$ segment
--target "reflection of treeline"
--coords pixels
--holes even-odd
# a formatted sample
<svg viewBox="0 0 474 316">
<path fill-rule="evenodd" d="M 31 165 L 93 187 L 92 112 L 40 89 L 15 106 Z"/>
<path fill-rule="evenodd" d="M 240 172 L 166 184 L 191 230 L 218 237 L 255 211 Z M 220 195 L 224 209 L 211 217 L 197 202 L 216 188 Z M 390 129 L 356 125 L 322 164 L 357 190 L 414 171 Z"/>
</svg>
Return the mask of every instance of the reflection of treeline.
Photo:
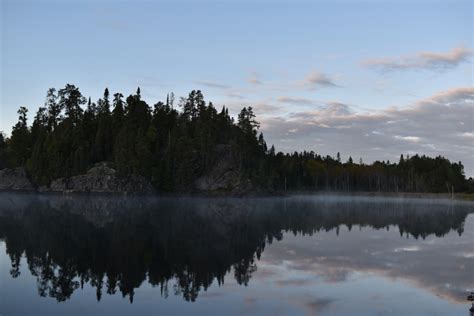
<svg viewBox="0 0 474 316">
<path fill-rule="evenodd" d="M 69 84 L 57 91 L 53 88 L 48 91 L 44 106 L 39 108 L 31 126 L 27 126 L 27 110 L 24 106 L 19 109 L 19 121 L 12 129 L 11 137 L 6 140 L 0 132 L 0 169 L 5 167 L 26 166 L 35 183 L 39 185 L 48 184 L 54 179 L 83 173 L 96 162 L 107 161 L 122 173 L 138 173 L 149 179 L 158 191 L 190 191 L 198 178 L 209 173 L 222 156 L 218 148 L 226 148 L 231 152 L 225 157 L 232 157 L 234 167 L 242 179 L 250 178 L 255 187 L 265 190 L 341 190 L 435 192 L 465 191 L 474 188 L 473 182 L 465 179 L 461 162 L 453 163 L 442 157 L 431 158 L 424 156 L 401 157 L 398 162 L 378 161 L 370 165 L 351 159 L 343 163 L 338 152 L 337 157 L 321 156 L 313 152 L 306 152 L 287 154 L 276 152 L 274 146 L 268 149 L 262 133 L 258 134 L 259 125 L 251 107 L 243 107 L 236 122 L 229 116 L 228 109 L 224 107 L 219 111 L 210 102 L 206 103 L 201 91 L 192 91 L 187 98 L 180 98 L 177 111 L 172 93 L 164 102 L 157 102 L 152 108 L 141 99 L 140 90 L 124 99 L 122 93 L 115 93 L 112 98 L 106 88 L 103 96 L 95 103 L 85 99 L 77 87 Z"/>
<path fill-rule="evenodd" d="M 131 200 L 64 198 L 51 198 L 45 199 L 14 199 L 0 207 L 0 238 L 5 240 L 8 254 L 12 261 L 12 276 L 18 276 L 21 254 L 25 254 L 31 273 L 37 277 L 39 295 L 55 297 L 59 301 L 67 300 L 75 290 L 87 283 L 96 288 L 98 300 L 104 293 L 113 294 L 117 291 L 133 300 L 134 290 L 146 280 L 154 286 L 159 286 L 164 297 L 171 292 L 193 302 L 200 291 L 208 288 L 216 280 L 221 285 L 227 272 L 233 271 L 237 283 L 246 285 L 257 268 L 256 263 L 264 249 L 266 243 L 283 238 L 283 231 L 311 235 L 321 231 L 338 230 L 341 225 L 352 226 L 358 225 L 384 229 L 396 224 L 401 234 L 410 234 L 418 238 L 433 234 L 441 236 L 453 230 L 463 233 L 463 223 L 468 213 L 467 208 L 455 209 L 451 206 L 435 204 L 428 206 L 420 204 L 372 203 L 351 201 L 339 202 L 316 202 L 309 200 L 285 199 L 237 199 L 227 200 L 189 199 Z"/>
</svg>

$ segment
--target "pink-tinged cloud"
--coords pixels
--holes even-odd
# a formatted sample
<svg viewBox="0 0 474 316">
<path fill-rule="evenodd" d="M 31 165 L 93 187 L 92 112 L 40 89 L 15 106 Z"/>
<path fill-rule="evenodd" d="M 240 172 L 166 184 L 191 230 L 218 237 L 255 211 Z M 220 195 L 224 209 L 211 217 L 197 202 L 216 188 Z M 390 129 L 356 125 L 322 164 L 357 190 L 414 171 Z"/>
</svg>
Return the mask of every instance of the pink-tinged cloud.
<svg viewBox="0 0 474 316">
<path fill-rule="evenodd" d="M 252 84 L 253 85 L 263 85 L 263 81 L 260 79 L 260 75 L 256 72 L 254 70 L 251 74 L 250 78 L 248 79 L 248 83 Z"/>
<path fill-rule="evenodd" d="M 209 81 L 197 81 L 196 84 L 204 86 L 210 88 L 223 89 L 227 89 L 232 88 L 228 85 L 217 82 Z"/>
<path fill-rule="evenodd" d="M 323 73 L 318 71 L 313 71 L 305 77 L 305 78 L 301 83 L 303 86 L 309 89 L 314 89 L 322 87 L 335 87 L 337 86 L 331 77 L 326 74 Z"/>
<path fill-rule="evenodd" d="M 401 70 L 435 70 L 440 71 L 452 69 L 456 67 L 460 64 L 469 60 L 472 55 L 473 51 L 462 46 L 461 47 L 457 47 L 447 52 L 420 52 L 413 55 L 387 58 L 379 58 L 366 60 L 362 62 L 362 65 L 382 72 L 387 72 Z"/>
<path fill-rule="evenodd" d="M 277 98 L 277 102 L 284 103 L 298 105 L 314 105 L 319 103 L 315 101 L 310 99 L 298 97 L 282 96 L 281 96 Z"/>
</svg>

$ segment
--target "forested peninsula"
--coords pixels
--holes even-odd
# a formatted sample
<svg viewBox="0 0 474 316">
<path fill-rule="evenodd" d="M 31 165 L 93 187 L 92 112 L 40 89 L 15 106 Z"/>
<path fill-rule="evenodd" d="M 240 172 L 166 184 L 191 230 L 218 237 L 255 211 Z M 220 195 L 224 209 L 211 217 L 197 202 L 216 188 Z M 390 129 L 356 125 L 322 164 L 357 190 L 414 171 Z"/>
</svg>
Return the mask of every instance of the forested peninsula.
<svg viewBox="0 0 474 316">
<path fill-rule="evenodd" d="M 343 163 L 338 152 L 336 157 L 321 155 L 312 151 L 288 153 L 277 152 L 273 146 L 267 146 L 252 107 L 243 107 L 235 120 L 224 105 L 219 111 L 211 102 L 206 102 L 200 90 L 194 90 L 176 102 L 172 92 L 165 100 L 150 106 L 141 98 L 140 89 L 126 98 L 120 93 L 110 94 L 106 87 L 102 98 L 94 102 L 87 100 L 76 86 L 68 84 L 62 89 L 49 88 L 44 105 L 40 107 L 29 126 L 27 107 L 20 107 L 18 122 L 13 126 L 10 137 L 0 134 L 0 190 L 27 190 L 45 192 L 159 193 L 270 193 L 300 191 L 340 191 L 441 193 L 472 192 L 474 187 L 473 178 L 466 179 L 462 162 L 451 162 L 444 157 L 406 156 L 401 155 L 398 162 L 378 161 L 368 164 L 350 158 Z"/>
</svg>

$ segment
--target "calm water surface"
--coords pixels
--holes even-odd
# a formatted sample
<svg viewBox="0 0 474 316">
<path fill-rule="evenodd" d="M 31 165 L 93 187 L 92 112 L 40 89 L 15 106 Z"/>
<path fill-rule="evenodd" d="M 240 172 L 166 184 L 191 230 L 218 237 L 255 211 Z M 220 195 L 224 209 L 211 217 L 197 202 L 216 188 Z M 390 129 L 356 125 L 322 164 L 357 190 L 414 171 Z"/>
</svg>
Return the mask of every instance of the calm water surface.
<svg viewBox="0 0 474 316">
<path fill-rule="evenodd" d="M 149 199 L 106 197 L 71 197 L 0 194 L 0 311 L 1 315 L 256 315 L 468 315 L 470 306 L 466 300 L 467 293 L 474 290 L 474 204 L 449 201 L 413 200 L 331 196 L 244 199 L 164 198 Z"/>
</svg>

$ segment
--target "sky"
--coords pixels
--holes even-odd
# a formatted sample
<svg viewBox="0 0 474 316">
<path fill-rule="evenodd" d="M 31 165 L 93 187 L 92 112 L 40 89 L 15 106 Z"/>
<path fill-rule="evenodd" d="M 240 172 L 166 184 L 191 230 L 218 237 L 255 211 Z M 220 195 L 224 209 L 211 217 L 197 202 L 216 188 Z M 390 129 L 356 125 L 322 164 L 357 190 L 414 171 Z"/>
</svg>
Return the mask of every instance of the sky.
<svg viewBox="0 0 474 316">
<path fill-rule="evenodd" d="M 378 160 L 398 161 L 400 155 L 426 154 L 432 156 L 442 155 L 453 161 L 463 161 L 467 176 L 474 176 L 474 50 L 473 29 L 474 5 L 472 1 L 430 1 L 426 0 L 374 1 L 152 1 L 113 1 L 109 0 L 57 1 L 0 0 L 1 25 L 0 130 L 8 135 L 17 120 L 16 110 L 21 106 L 29 107 L 31 119 L 38 108 L 43 105 L 48 87 L 60 89 L 67 83 L 77 85 L 85 96 L 97 101 L 107 86 L 112 93 L 133 94 L 140 85 L 143 99 L 151 106 L 173 91 L 178 98 L 195 89 L 202 90 L 206 99 L 219 108 L 225 104 L 234 115 L 244 106 L 253 106 L 267 142 L 283 152 L 312 150 L 322 155 L 348 157 L 368 163 Z"/>
</svg>

